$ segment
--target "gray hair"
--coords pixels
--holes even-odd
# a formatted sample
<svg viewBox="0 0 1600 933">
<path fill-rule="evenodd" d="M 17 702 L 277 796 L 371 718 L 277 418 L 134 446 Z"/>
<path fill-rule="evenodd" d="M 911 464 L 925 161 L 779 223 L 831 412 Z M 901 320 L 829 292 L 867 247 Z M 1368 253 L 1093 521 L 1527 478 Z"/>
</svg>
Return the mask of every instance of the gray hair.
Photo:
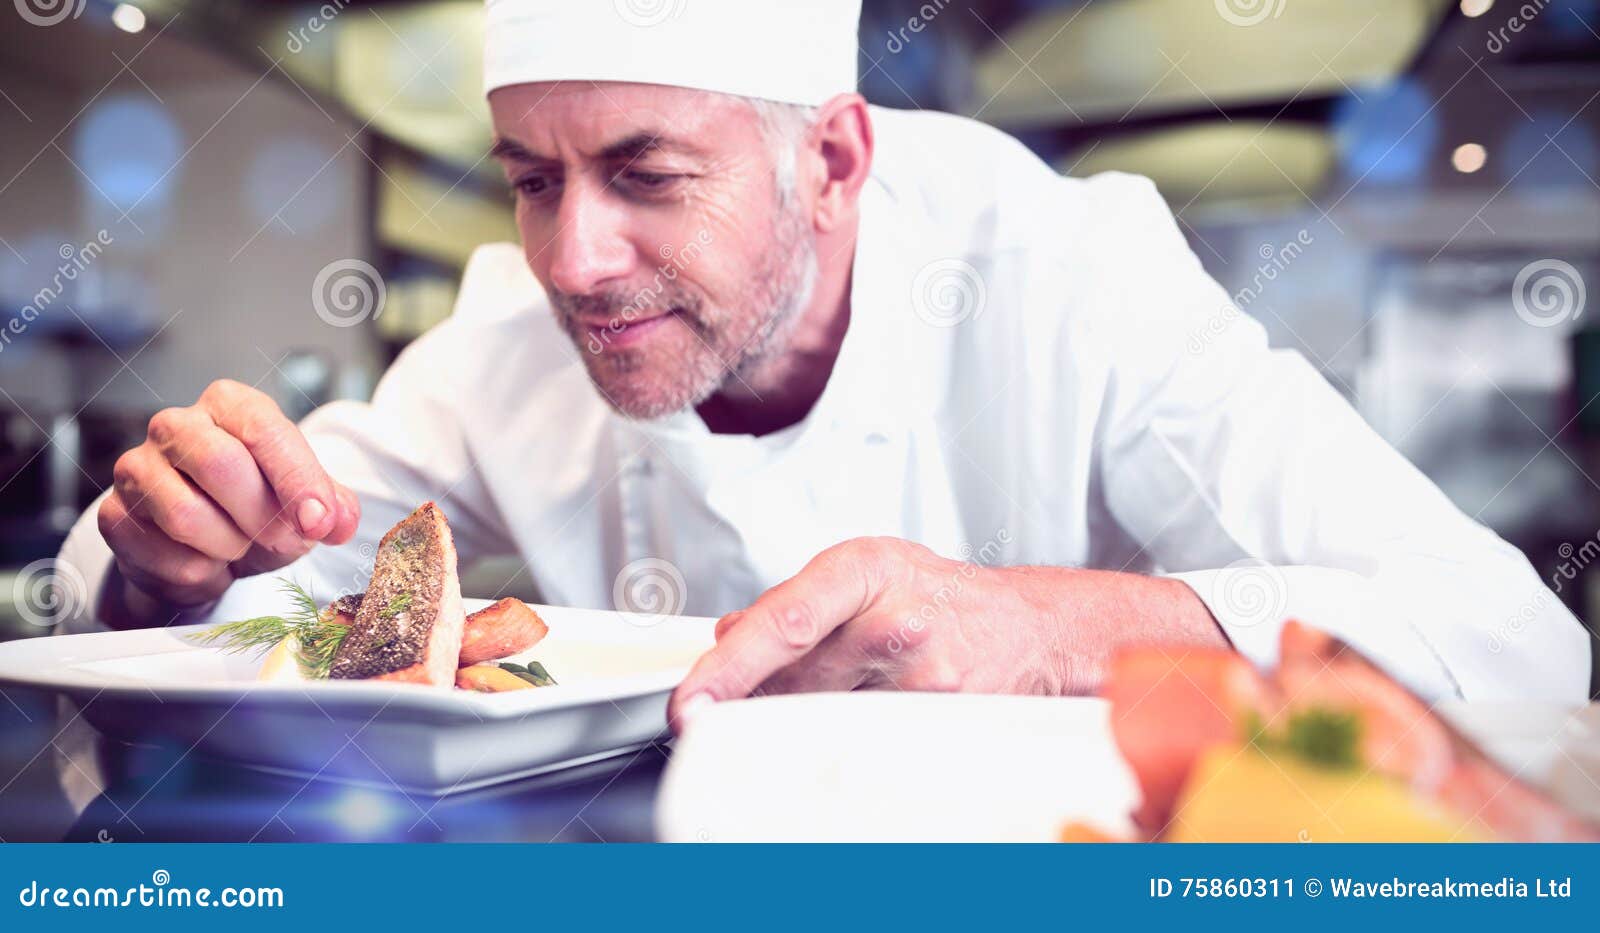
<svg viewBox="0 0 1600 933">
<path fill-rule="evenodd" d="M 797 150 L 804 135 L 815 122 L 818 111 L 816 107 L 751 98 L 747 100 L 759 121 L 762 133 L 774 158 L 776 185 L 783 202 L 786 206 L 795 191 Z"/>
</svg>

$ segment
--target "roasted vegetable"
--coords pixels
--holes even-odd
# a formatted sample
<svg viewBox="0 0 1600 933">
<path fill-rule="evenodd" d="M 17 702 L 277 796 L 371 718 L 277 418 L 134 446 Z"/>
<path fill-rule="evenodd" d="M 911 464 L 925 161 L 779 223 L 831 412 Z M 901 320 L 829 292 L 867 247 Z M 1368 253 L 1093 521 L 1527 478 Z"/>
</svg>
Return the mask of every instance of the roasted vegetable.
<svg viewBox="0 0 1600 933">
<path fill-rule="evenodd" d="M 527 689 L 533 689 L 536 685 L 513 673 L 493 664 L 481 664 L 457 669 L 456 684 L 458 688 L 480 692 L 491 693 Z"/>
</svg>

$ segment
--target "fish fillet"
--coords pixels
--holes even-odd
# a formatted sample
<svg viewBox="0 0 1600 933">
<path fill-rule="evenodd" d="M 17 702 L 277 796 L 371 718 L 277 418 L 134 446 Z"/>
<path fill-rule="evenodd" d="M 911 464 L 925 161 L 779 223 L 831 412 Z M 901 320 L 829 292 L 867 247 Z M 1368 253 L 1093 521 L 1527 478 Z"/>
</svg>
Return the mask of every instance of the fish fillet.
<svg viewBox="0 0 1600 933">
<path fill-rule="evenodd" d="M 410 682 L 449 687 L 454 685 L 465 619 L 457 571 L 457 558 L 449 526 L 442 512 L 430 501 L 392 528 L 380 541 L 373 574 L 350 629 L 330 668 L 331 679 L 371 679 Z"/>
<path fill-rule="evenodd" d="M 505 598 L 466 616 L 458 665 L 462 668 L 518 654 L 536 644 L 548 633 L 548 627 L 532 608 L 516 598 Z M 353 623 L 363 600 L 363 593 L 343 596 L 324 610 L 324 616 L 330 623 L 348 626 Z"/>
</svg>

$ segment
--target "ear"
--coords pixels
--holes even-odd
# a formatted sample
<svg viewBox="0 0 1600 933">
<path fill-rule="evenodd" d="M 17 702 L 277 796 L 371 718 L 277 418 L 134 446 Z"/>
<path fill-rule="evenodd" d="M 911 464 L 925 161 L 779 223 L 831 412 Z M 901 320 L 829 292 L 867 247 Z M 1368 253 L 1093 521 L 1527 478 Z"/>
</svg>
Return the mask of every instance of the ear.
<svg viewBox="0 0 1600 933">
<path fill-rule="evenodd" d="M 837 95 L 821 106 L 816 120 L 808 133 L 806 148 L 815 156 L 819 170 L 815 177 L 814 223 L 819 233 L 832 232 L 855 221 L 859 193 L 869 177 L 874 146 L 873 130 L 866 100 L 857 93 Z"/>
</svg>

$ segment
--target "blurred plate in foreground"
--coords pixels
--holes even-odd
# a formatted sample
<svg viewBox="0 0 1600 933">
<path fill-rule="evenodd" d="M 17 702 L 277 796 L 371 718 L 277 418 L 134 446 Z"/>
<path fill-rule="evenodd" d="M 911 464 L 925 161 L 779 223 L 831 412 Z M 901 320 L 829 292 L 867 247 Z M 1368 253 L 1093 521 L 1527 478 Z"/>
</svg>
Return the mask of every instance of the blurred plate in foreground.
<svg viewBox="0 0 1600 933">
<path fill-rule="evenodd" d="M 1130 833 L 1128 815 L 1138 803 L 1140 791 L 1111 739 L 1107 704 L 1101 699 L 870 692 L 771 697 L 719 704 L 698 711 L 676 746 L 657 801 L 657 831 L 662 841 L 1054 841 L 1065 822 L 1081 822 L 1118 836 Z"/>
</svg>

